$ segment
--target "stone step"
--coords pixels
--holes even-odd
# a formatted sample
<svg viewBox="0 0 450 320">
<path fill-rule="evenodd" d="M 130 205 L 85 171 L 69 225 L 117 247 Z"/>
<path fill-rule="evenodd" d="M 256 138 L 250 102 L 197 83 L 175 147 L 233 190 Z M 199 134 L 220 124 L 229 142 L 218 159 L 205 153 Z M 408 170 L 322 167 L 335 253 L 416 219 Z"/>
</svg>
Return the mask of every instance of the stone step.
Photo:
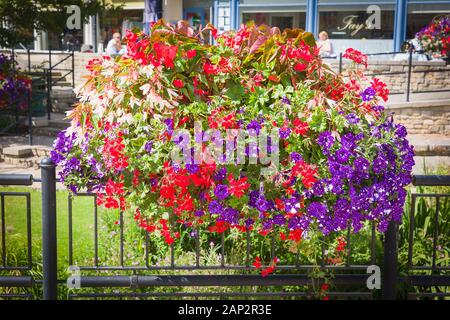
<svg viewBox="0 0 450 320">
<path fill-rule="evenodd" d="M 57 134 L 62 130 L 61 128 L 47 127 L 39 127 L 37 128 L 33 128 L 33 135 L 39 135 L 43 136 L 52 137 L 56 138 Z"/>
<path fill-rule="evenodd" d="M 14 144 L 6 148 L 0 149 L 0 161 L 6 164 L 24 168 L 39 168 L 39 164 L 42 159 L 49 156 L 52 148 L 47 146 L 41 145 L 14 145 Z"/>
<path fill-rule="evenodd" d="M 56 113 L 64 113 L 64 115 L 66 111 L 68 111 L 72 110 L 74 106 L 73 103 L 61 102 L 57 102 L 52 104 L 52 111 Z"/>
<path fill-rule="evenodd" d="M 70 121 L 68 120 L 49 120 L 48 127 L 56 128 L 61 129 L 66 129 L 69 125 L 70 127 Z"/>
<path fill-rule="evenodd" d="M 407 138 L 414 147 L 415 155 L 420 156 L 450 156 L 450 136 L 446 135 L 432 134 L 409 134 Z"/>
<path fill-rule="evenodd" d="M 61 87 L 55 86 L 52 91 L 51 93 L 51 97 L 55 99 L 70 98 L 76 98 L 76 96 L 72 88 L 65 87 Z"/>
<path fill-rule="evenodd" d="M 2 149 L 2 153 L 5 157 L 16 158 L 16 159 L 21 158 L 26 158 L 33 155 L 32 149 L 28 146 L 10 146 Z"/>
<path fill-rule="evenodd" d="M 39 157 L 19 158 L 13 158 L 5 156 L 3 156 L 3 159 L 4 163 L 9 165 L 13 165 L 17 167 L 30 168 L 39 168 L 39 162 L 45 157 Z"/>
<path fill-rule="evenodd" d="M 72 87 L 72 83 L 67 81 L 62 81 L 66 79 L 62 79 L 62 80 L 55 83 L 52 88 L 53 88 L 53 91 L 55 88 L 64 87 Z"/>
</svg>

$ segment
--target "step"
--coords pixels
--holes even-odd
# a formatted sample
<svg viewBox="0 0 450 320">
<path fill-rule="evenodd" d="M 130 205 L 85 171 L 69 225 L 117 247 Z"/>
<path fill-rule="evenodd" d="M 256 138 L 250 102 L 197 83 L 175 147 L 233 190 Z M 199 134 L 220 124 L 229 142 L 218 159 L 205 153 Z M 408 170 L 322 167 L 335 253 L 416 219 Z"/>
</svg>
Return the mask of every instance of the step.
<svg viewBox="0 0 450 320">
<path fill-rule="evenodd" d="M 33 128 L 33 135 L 39 135 L 43 136 L 52 137 L 56 138 L 57 134 L 62 130 L 61 128 L 45 127 L 39 127 L 37 128 Z"/>
<path fill-rule="evenodd" d="M 73 109 L 73 103 L 59 102 L 52 104 L 52 111 L 58 113 L 64 113 Z"/>
<path fill-rule="evenodd" d="M 54 83 L 52 87 L 54 91 L 55 88 L 62 87 L 72 87 L 72 82 L 63 81 L 59 81 L 55 83 Z"/>
<path fill-rule="evenodd" d="M 40 70 L 36 71 L 26 72 L 26 74 L 32 77 L 41 77 L 45 75 L 45 72 L 43 70 Z M 58 71 L 52 71 L 51 76 L 52 74 L 52 78 L 61 77 L 62 75 L 62 73 Z"/>
<path fill-rule="evenodd" d="M 49 120 L 48 127 L 57 128 L 62 130 L 65 129 L 70 126 L 70 121 L 68 120 Z"/>
<path fill-rule="evenodd" d="M 407 138 L 414 147 L 415 155 L 418 156 L 450 156 L 450 136 L 445 135 L 433 134 L 409 134 Z"/>
<path fill-rule="evenodd" d="M 10 146 L 2 149 L 2 153 L 5 157 L 14 158 L 26 158 L 33 155 L 32 149 L 28 146 Z"/>
<path fill-rule="evenodd" d="M 76 94 L 74 93 L 72 88 L 54 86 L 51 93 L 51 97 L 54 99 L 67 99 L 71 98 L 74 99 L 76 98 Z"/>
</svg>

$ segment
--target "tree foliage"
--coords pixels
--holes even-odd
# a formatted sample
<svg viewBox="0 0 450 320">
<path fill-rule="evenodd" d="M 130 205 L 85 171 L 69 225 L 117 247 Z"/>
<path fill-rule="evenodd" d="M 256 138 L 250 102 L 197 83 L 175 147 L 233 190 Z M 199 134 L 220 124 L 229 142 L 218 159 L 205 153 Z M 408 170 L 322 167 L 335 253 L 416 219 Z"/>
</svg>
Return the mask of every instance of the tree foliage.
<svg viewBox="0 0 450 320">
<path fill-rule="evenodd" d="M 29 0 L 0 0 L 0 45 L 6 47 L 13 47 L 20 43 L 25 44 L 31 42 L 34 38 L 34 34 L 33 30 L 54 32 L 59 34 L 64 31 L 68 17 L 71 15 L 66 12 L 68 7 L 74 5 L 79 6 L 81 13 L 81 22 L 87 21 L 88 17 L 97 14 L 104 16 L 109 13 L 113 13 L 121 10 L 122 6 L 116 7 L 104 0 Z"/>
</svg>

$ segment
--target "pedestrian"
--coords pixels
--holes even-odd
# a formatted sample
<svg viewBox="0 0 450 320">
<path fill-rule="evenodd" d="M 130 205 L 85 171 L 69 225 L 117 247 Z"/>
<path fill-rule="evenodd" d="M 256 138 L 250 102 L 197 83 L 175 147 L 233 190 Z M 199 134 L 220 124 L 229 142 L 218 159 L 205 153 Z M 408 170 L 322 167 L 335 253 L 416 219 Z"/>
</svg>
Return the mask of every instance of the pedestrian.
<svg viewBox="0 0 450 320">
<path fill-rule="evenodd" d="M 321 31 L 319 34 L 319 38 L 317 42 L 317 45 L 319 49 L 319 55 L 322 57 L 332 57 L 333 55 L 333 47 L 331 41 L 329 40 L 328 33 L 325 31 Z"/>
<path fill-rule="evenodd" d="M 106 49 L 106 53 L 111 56 L 113 56 L 122 55 L 124 52 L 124 50 L 122 46 L 121 38 L 121 34 L 117 32 L 113 34 L 113 38 L 109 41 Z"/>
</svg>

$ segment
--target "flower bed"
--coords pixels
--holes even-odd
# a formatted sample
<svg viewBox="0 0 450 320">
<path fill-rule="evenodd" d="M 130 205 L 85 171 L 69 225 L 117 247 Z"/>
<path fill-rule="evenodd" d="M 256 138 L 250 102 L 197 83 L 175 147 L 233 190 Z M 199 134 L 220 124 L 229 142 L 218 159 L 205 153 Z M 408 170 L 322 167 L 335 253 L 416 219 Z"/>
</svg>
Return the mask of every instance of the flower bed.
<svg viewBox="0 0 450 320">
<path fill-rule="evenodd" d="M 359 65 L 367 66 L 367 57 L 355 50 L 348 50 L 344 56 L 354 61 L 353 67 L 344 76 L 334 73 L 320 58 L 312 34 L 298 30 L 280 30 L 264 26 L 244 25 L 237 31 L 218 36 L 215 28 L 209 25 L 197 36 L 183 21 L 174 27 L 161 21 L 153 25 L 150 36 L 131 32 L 126 35 L 127 55 L 115 59 L 105 56 L 91 61 L 87 66 L 90 71 L 89 79 L 78 90 L 80 103 L 70 114 L 72 126 L 58 135 L 52 154 L 53 161 L 62 167 L 60 178 L 73 193 L 83 189 L 98 193 L 98 203 L 108 208 L 118 208 L 132 212 L 137 223 L 143 230 L 161 235 L 169 245 L 180 237 L 179 226 L 192 235 L 201 228 L 213 233 L 221 233 L 229 229 L 275 236 L 278 241 L 296 244 L 309 235 L 337 233 L 350 227 L 357 233 L 365 223 L 375 221 L 379 231 L 384 232 L 390 220 L 400 221 L 413 165 L 413 149 L 406 139 L 406 129 L 383 112 L 382 102 L 387 100 L 388 90 L 380 80 L 364 78 Z M 201 41 L 210 31 L 218 44 L 208 45 Z M 272 273 L 275 259 L 263 274 Z M 253 266 L 261 268 L 261 261 L 257 257 Z"/>
<path fill-rule="evenodd" d="M 17 69 L 15 61 L 12 58 L 0 53 L 0 109 L 15 109 L 17 107 L 22 111 L 27 108 L 27 100 L 26 98 L 29 90 L 31 90 L 31 79 L 23 74 Z"/>
<path fill-rule="evenodd" d="M 436 57 L 445 57 L 449 56 L 450 52 L 450 18 L 447 14 L 438 19 L 434 19 L 431 23 L 418 32 L 416 35 L 424 51 Z"/>
</svg>

